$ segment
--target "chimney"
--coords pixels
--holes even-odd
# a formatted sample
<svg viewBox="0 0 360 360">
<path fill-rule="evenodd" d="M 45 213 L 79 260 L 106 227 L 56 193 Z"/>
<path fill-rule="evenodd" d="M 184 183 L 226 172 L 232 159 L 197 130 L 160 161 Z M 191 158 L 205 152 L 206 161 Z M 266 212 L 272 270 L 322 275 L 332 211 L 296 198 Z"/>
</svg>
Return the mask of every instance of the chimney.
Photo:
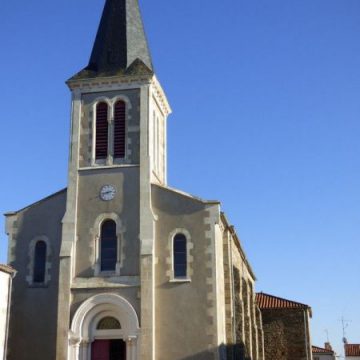
<svg viewBox="0 0 360 360">
<path fill-rule="evenodd" d="M 331 344 L 328 342 L 326 342 L 325 345 L 325 349 L 331 351 L 333 350 Z"/>
</svg>

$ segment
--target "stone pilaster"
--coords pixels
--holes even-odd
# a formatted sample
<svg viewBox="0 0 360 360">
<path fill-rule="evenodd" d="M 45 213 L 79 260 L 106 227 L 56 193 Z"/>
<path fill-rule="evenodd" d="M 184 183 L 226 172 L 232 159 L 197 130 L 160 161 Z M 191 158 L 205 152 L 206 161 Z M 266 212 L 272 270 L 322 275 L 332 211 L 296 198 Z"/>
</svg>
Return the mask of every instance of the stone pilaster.
<svg viewBox="0 0 360 360">
<path fill-rule="evenodd" d="M 151 205 L 150 161 L 149 150 L 149 102 L 150 104 L 149 86 L 145 86 L 141 88 L 140 97 L 140 240 L 141 244 L 140 263 L 141 288 L 140 292 L 141 296 L 141 337 L 140 356 L 141 360 L 155 360 L 155 297 L 154 288 L 155 284 L 154 261 L 155 254 L 154 252 L 155 226 L 154 222 L 155 220 Z"/>
<path fill-rule="evenodd" d="M 60 253 L 59 274 L 59 288 L 58 305 L 57 328 L 56 360 L 67 360 L 68 356 L 68 334 L 70 327 L 70 315 L 71 285 L 73 266 L 73 259 L 75 250 L 76 234 L 77 193 L 78 181 L 78 166 L 79 144 L 80 129 L 81 107 L 81 93 L 74 90 L 72 104 L 71 145 L 70 149 L 67 200 L 66 212 L 63 220 L 62 235 L 62 240 Z"/>
</svg>

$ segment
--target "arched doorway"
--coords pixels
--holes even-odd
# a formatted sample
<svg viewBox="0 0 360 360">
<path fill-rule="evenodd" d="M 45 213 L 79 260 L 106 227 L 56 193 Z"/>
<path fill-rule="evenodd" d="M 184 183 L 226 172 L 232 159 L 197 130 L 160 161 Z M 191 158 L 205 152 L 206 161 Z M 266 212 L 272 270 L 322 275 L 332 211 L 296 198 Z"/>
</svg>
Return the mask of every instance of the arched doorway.
<svg viewBox="0 0 360 360">
<path fill-rule="evenodd" d="M 83 303 L 76 312 L 73 318 L 71 329 L 69 335 L 69 360 L 137 360 L 138 346 L 139 326 L 137 314 L 131 304 L 126 300 L 120 296 L 115 294 L 100 294 L 90 298 Z"/>
</svg>

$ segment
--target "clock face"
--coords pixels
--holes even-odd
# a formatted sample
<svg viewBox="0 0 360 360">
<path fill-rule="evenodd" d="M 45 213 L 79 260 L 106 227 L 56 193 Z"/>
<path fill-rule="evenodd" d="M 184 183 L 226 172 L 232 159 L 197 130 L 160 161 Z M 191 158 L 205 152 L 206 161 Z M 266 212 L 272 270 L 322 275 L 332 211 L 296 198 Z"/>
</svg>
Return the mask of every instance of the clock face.
<svg viewBox="0 0 360 360">
<path fill-rule="evenodd" d="M 112 185 L 105 185 L 101 188 L 100 193 L 101 200 L 108 201 L 113 200 L 116 194 L 116 190 L 114 186 Z"/>
</svg>

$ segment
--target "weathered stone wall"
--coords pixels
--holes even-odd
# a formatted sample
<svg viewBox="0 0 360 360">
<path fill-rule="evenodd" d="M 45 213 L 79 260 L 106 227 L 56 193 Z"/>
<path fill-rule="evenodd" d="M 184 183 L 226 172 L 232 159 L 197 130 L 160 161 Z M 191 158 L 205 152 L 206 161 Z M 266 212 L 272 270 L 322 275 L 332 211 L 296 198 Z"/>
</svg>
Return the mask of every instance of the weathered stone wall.
<svg viewBox="0 0 360 360">
<path fill-rule="evenodd" d="M 239 241 L 236 237 L 232 228 L 225 227 L 223 236 L 224 246 L 224 265 L 225 287 L 225 295 L 227 343 L 227 360 L 264 360 L 263 347 L 263 335 L 261 317 L 255 299 L 254 286 L 255 278 L 242 250 Z"/>
<path fill-rule="evenodd" d="M 262 313 L 264 336 L 265 358 L 267 360 L 306 360 L 311 359 L 309 352 L 309 343 L 307 317 L 307 310 L 299 309 L 263 309 Z"/>
</svg>

